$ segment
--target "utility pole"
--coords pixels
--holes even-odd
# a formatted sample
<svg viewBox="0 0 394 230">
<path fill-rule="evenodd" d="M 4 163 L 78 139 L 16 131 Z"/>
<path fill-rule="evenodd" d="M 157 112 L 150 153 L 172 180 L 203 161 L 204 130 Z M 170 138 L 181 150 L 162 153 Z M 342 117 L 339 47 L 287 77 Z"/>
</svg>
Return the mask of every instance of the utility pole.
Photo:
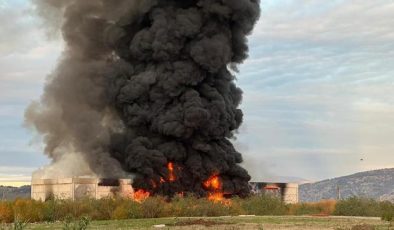
<svg viewBox="0 0 394 230">
<path fill-rule="evenodd" d="M 336 193 L 337 197 L 337 199 L 336 197 L 337 201 L 341 200 L 341 197 L 340 188 L 338 184 L 337 185 L 336 191 L 337 195 Z"/>
</svg>

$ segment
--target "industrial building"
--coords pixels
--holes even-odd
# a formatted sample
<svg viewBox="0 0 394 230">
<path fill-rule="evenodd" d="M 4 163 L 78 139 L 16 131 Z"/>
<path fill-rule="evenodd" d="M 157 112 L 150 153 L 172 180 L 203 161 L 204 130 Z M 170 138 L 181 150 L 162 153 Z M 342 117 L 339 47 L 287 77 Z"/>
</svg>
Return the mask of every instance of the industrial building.
<svg viewBox="0 0 394 230">
<path fill-rule="evenodd" d="M 298 184 L 294 183 L 278 183 L 258 182 L 250 182 L 250 188 L 252 193 L 255 194 L 268 194 L 279 197 L 284 202 L 290 204 L 298 203 L 299 201 L 299 193 Z"/>
<path fill-rule="evenodd" d="M 120 196 L 133 198 L 134 192 L 131 179 L 104 179 L 81 177 L 75 178 L 53 179 L 33 179 L 31 185 L 31 199 L 45 201 L 51 198 L 76 200 L 88 197 L 98 199 L 109 197 Z M 256 182 L 250 182 L 250 188 L 252 193 L 257 195 L 260 194 L 268 194 L 279 197 L 286 203 L 298 203 L 299 199 L 298 190 L 298 184 L 292 183 L 278 183 Z"/>
<path fill-rule="evenodd" d="M 62 199 L 68 199 L 75 200 L 87 197 L 98 199 L 115 196 L 119 196 L 132 197 L 134 192 L 132 186 L 132 179 L 109 179 L 87 178 L 80 178 L 49 179 L 33 179 L 31 185 L 31 199 L 45 201 L 51 198 Z"/>
</svg>

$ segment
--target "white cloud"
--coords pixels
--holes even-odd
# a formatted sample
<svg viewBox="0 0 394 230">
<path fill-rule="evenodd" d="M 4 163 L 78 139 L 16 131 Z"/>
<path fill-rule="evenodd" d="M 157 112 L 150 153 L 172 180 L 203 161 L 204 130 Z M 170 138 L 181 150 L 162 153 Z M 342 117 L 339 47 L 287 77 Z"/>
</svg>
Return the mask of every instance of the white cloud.
<svg viewBox="0 0 394 230">
<path fill-rule="evenodd" d="M 38 36 L 39 32 L 34 26 L 34 18 L 29 12 L 29 5 L 27 4 L 22 5 L 18 4 L 7 3 L 7 1 L 4 1 L 0 8 L 0 21 L 2 22 L 2 26 L 0 28 L 0 56 L 4 56 L 9 54 L 13 52 L 25 52 L 27 47 L 31 46 L 34 41 L 34 38 Z"/>
<path fill-rule="evenodd" d="M 63 45 L 58 41 L 48 41 L 44 32 L 41 28 L 38 20 L 31 12 L 31 6 L 28 1 L 20 0 L 11 1 L 9 0 L 2 0 L 0 6 L 0 20 L 3 22 L 0 28 L 0 181 L 21 181 L 29 180 L 32 171 L 39 166 L 48 162 L 45 156 L 41 153 L 39 148 L 34 148 L 28 145 L 32 137 L 23 126 L 25 108 L 31 100 L 39 98 L 44 86 L 44 80 L 54 67 Z"/>
<path fill-rule="evenodd" d="M 394 162 L 392 139 L 394 135 L 394 93 L 394 68 L 393 18 L 394 4 L 390 1 L 316 1 L 262 1 L 267 6 L 251 38 L 251 58 L 241 68 L 241 75 L 238 82 L 245 92 L 243 108 L 245 115 L 245 122 L 239 136 L 238 140 L 249 147 L 244 156 L 259 160 L 265 165 L 271 165 L 271 172 L 278 169 L 281 175 L 294 175 L 310 179 L 316 179 L 337 176 L 362 170 L 391 166 L 386 162 Z M 357 161 L 363 157 L 367 158 L 361 163 Z"/>
<path fill-rule="evenodd" d="M 255 31 L 255 38 L 290 40 L 308 40 L 316 43 L 343 40 L 358 41 L 363 43 L 371 41 L 392 41 L 394 37 L 394 32 L 392 29 L 394 25 L 394 20 L 392 16 L 394 9 L 394 4 L 392 1 L 380 0 L 373 1 L 363 0 L 341 1 L 313 1 L 305 0 L 283 1 L 278 1 L 278 8 L 264 8 L 265 2 L 272 2 L 271 1 L 263 1 L 263 15 Z"/>
</svg>

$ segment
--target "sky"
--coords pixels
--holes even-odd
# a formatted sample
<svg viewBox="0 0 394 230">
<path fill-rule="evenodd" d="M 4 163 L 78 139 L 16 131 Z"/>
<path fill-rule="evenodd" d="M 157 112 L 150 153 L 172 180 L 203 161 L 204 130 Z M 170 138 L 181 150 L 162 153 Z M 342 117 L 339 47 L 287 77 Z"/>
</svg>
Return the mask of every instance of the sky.
<svg viewBox="0 0 394 230">
<path fill-rule="evenodd" d="M 250 39 L 250 57 L 239 69 L 237 84 L 245 92 L 242 106 L 245 116 L 234 143 L 244 156 L 244 165 L 250 172 L 254 180 L 282 180 L 294 177 L 314 181 L 375 169 L 394 167 L 394 93 L 394 11 L 394 1 L 382 0 L 330 0 L 262 0 L 262 15 Z M 40 99 L 47 75 L 55 68 L 63 47 L 60 37 L 47 37 L 46 28 L 35 14 L 31 3 L 26 0 L 0 0 L 0 108 L 0 183 L 14 181 L 29 181 L 31 172 L 51 162 L 42 152 L 43 147 L 38 137 L 23 126 L 25 109 L 32 101 Z"/>
</svg>

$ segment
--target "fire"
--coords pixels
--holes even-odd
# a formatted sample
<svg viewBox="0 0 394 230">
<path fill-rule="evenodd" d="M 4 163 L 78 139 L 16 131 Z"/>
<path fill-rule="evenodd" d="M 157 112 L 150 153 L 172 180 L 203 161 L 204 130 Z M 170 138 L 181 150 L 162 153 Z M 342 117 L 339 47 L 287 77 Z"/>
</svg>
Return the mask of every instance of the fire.
<svg viewBox="0 0 394 230">
<path fill-rule="evenodd" d="M 203 181 L 203 185 L 206 189 L 211 191 L 208 196 L 208 200 L 215 202 L 219 202 L 224 200 L 224 194 L 222 190 L 222 184 L 218 175 L 213 175 L 204 182 Z"/>
<path fill-rule="evenodd" d="M 174 164 L 171 162 L 169 162 L 167 166 L 167 167 L 169 171 L 169 176 L 168 180 L 171 182 L 173 182 L 177 179 L 176 178 L 174 171 Z"/>
<path fill-rule="evenodd" d="M 150 195 L 150 193 L 149 192 L 142 189 L 135 191 L 133 197 L 133 199 L 137 202 L 141 202 L 147 199 Z"/>
<path fill-rule="evenodd" d="M 220 190 L 222 186 L 220 180 L 220 178 L 216 175 L 212 176 L 208 179 L 208 180 L 203 183 L 205 187 L 205 188 L 215 190 Z"/>
<path fill-rule="evenodd" d="M 208 200 L 216 202 L 222 201 L 224 198 L 224 193 L 220 192 L 213 192 L 215 193 L 210 193 L 208 196 Z"/>
</svg>

